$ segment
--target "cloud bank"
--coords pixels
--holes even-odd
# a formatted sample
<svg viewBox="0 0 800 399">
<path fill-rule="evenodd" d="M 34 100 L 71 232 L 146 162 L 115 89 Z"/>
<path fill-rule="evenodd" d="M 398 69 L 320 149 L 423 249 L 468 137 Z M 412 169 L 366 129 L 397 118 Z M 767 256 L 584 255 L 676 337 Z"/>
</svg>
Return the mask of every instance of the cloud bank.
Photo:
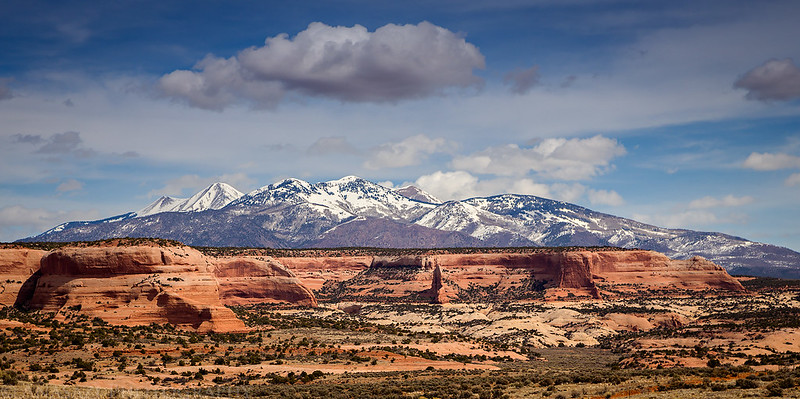
<svg viewBox="0 0 800 399">
<path fill-rule="evenodd" d="M 427 22 L 411 25 L 388 24 L 371 32 L 361 25 L 351 27 L 331 26 L 316 21 L 293 37 L 283 34 L 267 38 L 263 47 L 250 47 L 229 58 L 221 58 L 210 55 L 196 64 L 193 70 L 177 70 L 163 76 L 157 85 L 165 97 L 187 102 L 190 106 L 217 111 L 238 102 L 247 102 L 259 107 L 274 107 L 289 93 L 325 97 L 348 102 L 389 102 L 429 96 L 454 87 L 464 88 L 483 84 L 482 80 L 473 74 L 473 70 L 485 68 L 484 57 L 477 48 L 455 33 Z"/>
<path fill-rule="evenodd" d="M 800 157 L 783 153 L 759 153 L 753 152 L 748 157 L 743 164 L 744 167 L 760 171 L 770 171 L 783 169 L 800 168 Z"/>
<path fill-rule="evenodd" d="M 625 148 L 615 140 L 598 135 L 590 138 L 580 139 L 547 138 L 531 148 L 522 148 L 515 144 L 488 148 L 470 155 L 455 158 L 452 162 L 453 168 L 481 174 L 490 174 L 506 176 L 521 175 L 536 171 L 541 177 L 565 180 L 584 180 L 599 175 L 609 167 L 611 160 L 626 153 Z"/>
<path fill-rule="evenodd" d="M 751 100 L 768 101 L 786 101 L 800 98 L 800 69 L 794 63 L 792 59 L 788 58 L 781 60 L 777 60 L 773 59 L 749 71 L 734 83 L 734 87 L 748 90 L 746 98 Z"/>
<path fill-rule="evenodd" d="M 440 152 L 447 152 L 453 150 L 457 145 L 442 138 L 430 138 L 424 135 L 416 135 L 397 142 L 392 142 L 383 144 L 374 149 L 369 159 L 364 163 L 364 167 L 371 169 L 396 168 L 419 164 L 426 159 L 429 155 Z"/>
</svg>

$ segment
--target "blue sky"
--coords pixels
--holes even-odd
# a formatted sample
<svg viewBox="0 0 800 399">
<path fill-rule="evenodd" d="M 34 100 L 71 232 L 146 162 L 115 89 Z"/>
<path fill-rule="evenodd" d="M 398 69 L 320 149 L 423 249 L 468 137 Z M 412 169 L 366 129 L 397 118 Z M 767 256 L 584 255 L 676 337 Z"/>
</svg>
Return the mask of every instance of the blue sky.
<svg viewBox="0 0 800 399">
<path fill-rule="evenodd" d="M 35 234 L 64 221 L 96 219 L 142 208 L 161 195 L 188 196 L 214 181 L 225 181 L 246 192 L 290 176 L 314 182 L 355 174 L 386 185 L 415 184 L 445 199 L 513 192 L 565 200 L 605 212 L 663 226 L 722 232 L 800 250 L 800 46 L 800 5 L 795 1 L 618 1 L 612 0 L 387 2 L 346 0 L 297 2 L 215 1 L 170 2 L 156 1 L 81 2 L 4 1 L 0 7 L 0 242 Z"/>
</svg>

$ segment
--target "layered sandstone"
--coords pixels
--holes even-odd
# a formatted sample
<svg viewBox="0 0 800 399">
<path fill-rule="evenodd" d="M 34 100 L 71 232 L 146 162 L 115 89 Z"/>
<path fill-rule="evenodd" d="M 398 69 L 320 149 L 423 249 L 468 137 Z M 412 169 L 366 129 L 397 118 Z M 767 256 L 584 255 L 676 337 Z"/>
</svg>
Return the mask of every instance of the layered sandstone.
<svg viewBox="0 0 800 399">
<path fill-rule="evenodd" d="M 337 283 L 320 292 L 330 299 L 353 300 L 422 300 L 427 299 L 439 303 L 452 301 L 517 300 L 542 298 L 581 297 L 599 299 L 608 296 L 663 294 L 680 295 L 687 292 L 708 291 L 743 292 L 744 288 L 721 267 L 699 257 L 686 260 L 674 260 L 653 251 L 631 250 L 621 251 L 601 250 L 548 251 L 525 253 L 510 253 L 432 254 L 412 257 L 400 256 L 390 259 L 377 256 L 355 276 L 334 275 L 331 279 Z M 306 265 L 307 270 L 313 267 Z"/>
<path fill-rule="evenodd" d="M 373 256 L 365 256 L 313 256 L 291 257 L 279 257 L 275 258 L 276 261 L 285 266 L 294 273 L 304 286 L 314 291 L 320 291 L 326 282 L 338 282 L 350 279 L 356 276 L 368 267 L 372 263 Z"/>
<path fill-rule="evenodd" d="M 221 303 L 219 285 L 213 273 L 214 267 L 199 251 L 183 246 L 109 246 L 105 247 L 67 247 L 53 251 L 42 258 L 41 267 L 34 291 L 27 303 L 30 308 L 59 313 L 65 310 L 75 310 L 91 317 L 98 317 L 112 324 L 129 325 L 146 325 L 152 323 L 167 323 L 200 331 L 236 331 L 245 329 L 243 322 Z"/>
<path fill-rule="evenodd" d="M 213 258 L 214 268 L 214 274 L 219 282 L 220 290 L 220 299 L 224 305 L 246 305 L 256 303 L 266 303 L 285 302 L 305 306 L 316 306 L 317 302 L 312 292 L 302 284 L 293 273 L 280 263 L 270 258 L 238 257 Z"/>
<path fill-rule="evenodd" d="M 0 305 L 5 306 L 9 306 L 14 305 L 17 300 L 20 290 L 27 288 L 22 286 L 39 268 L 41 258 L 46 254 L 46 251 L 23 248 L 4 248 L 0 250 Z"/>
</svg>

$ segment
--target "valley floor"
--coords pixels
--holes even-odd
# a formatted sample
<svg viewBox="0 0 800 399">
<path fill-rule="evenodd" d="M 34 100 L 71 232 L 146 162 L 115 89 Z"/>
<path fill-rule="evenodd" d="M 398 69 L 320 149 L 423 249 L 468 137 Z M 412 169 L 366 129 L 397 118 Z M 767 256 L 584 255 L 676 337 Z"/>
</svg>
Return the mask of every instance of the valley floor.
<svg viewBox="0 0 800 399">
<path fill-rule="evenodd" d="M 800 397 L 800 287 L 797 282 L 757 279 L 743 281 L 753 293 L 726 297 L 697 295 L 678 298 L 637 298 L 609 301 L 528 302 L 432 305 L 426 304 L 326 303 L 316 309 L 265 305 L 232 308 L 251 330 L 247 333 L 199 334 L 162 325 L 135 327 L 113 326 L 71 311 L 56 321 L 53 315 L 7 308 L 0 309 L 0 398 L 72 397 L 76 398 L 291 397 L 469 398 L 752 397 L 775 396 Z"/>
</svg>

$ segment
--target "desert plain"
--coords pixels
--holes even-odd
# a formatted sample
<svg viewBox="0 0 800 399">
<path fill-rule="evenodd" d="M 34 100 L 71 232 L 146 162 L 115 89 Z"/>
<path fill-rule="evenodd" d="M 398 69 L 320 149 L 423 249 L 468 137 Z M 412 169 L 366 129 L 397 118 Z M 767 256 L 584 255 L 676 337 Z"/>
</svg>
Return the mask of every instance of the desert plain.
<svg viewBox="0 0 800 399">
<path fill-rule="evenodd" d="M 192 248 L 167 240 L 127 239 L 85 243 L 5 244 L 0 251 L 2 283 L 0 318 L 0 397 L 211 397 L 554 398 L 747 397 L 800 396 L 800 281 L 729 275 L 722 268 L 703 259 L 671 260 L 655 252 L 609 248 L 523 248 L 394 250 L 368 248 L 292 250 L 225 248 Z"/>
</svg>

